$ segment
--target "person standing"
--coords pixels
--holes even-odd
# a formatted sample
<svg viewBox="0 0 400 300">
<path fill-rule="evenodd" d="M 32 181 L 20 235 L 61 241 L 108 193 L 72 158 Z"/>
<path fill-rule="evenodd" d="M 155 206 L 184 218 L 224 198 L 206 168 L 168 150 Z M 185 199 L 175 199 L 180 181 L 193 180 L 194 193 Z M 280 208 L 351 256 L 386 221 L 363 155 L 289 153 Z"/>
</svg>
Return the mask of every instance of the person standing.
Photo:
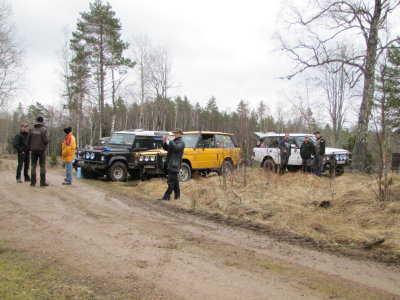
<svg viewBox="0 0 400 300">
<path fill-rule="evenodd" d="M 29 132 L 29 142 L 28 144 L 31 151 L 31 186 L 35 186 L 37 181 L 36 172 L 36 168 L 39 160 L 40 172 L 40 186 L 44 187 L 48 186 L 46 179 L 46 149 L 49 142 L 48 135 L 48 131 L 44 124 L 45 124 L 43 117 L 39 116 L 36 121 L 33 127 Z"/>
<path fill-rule="evenodd" d="M 285 137 L 279 141 L 278 147 L 280 150 L 280 169 L 279 173 L 281 174 L 285 173 L 285 172 L 287 168 L 289 158 L 291 154 L 291 144 L 289 141 L 289 133 L 285 133 Z"/>
<path fill-rule="evenodd" d="M 300 148 L 300 155 L 302 159 L 302 171 L 305 173 L 311 173 L 312 171 L 312 155 L 315 155 L 315 145 L 310 141 L 310 137 L 309 136 L 305 136 L 304 142 L 302 144 Z"/>
<path fill-rule="evenodd" d="M 20 127 L 20 131 L 14 138 L 13 145 L 17 152 L 17 156 L 18 162 L 16 174 L 16 179 L 18 183 L 22 183 L 21 177 L 22 167 L 23 169 L 24 177 L 25 181 L 30 181 L 29 171 L 30 155 L 30 151 L 28 143 L 29 143 L 29 125 L 23 122 Z"/>
<path fill-rule="evenodd" d="M 76 140 L 74 136 L 72 134 L 72 127 L 68 127 L 63 130 L 65 134 L 65 139 L 63 140 L 62 149 L 62 158 L 65 164 L 66 176 L 64 180 L 63 185 L 71 185 L 72 183 L 72 166 L 76 148 Z"/>
<path fill-rule="evenodd" d="M 169 135 L 163 135 L 163 149 L 167 151 L 167 156 L 166 163 L 168 175 L 167 180 L 168 187 L 163 197 L 157 200 L 170 200 L 170 197 L 173 191 L 175 199 L 180 199 L 180 193 L 179 180 L 178 175 L 181 168 L 182 157 L 184 152 L 185 145 L 182 139 L 183 131 L 178 128 L 173 131 L 174 136 L 175 136 L 174 140 L 171 140 Z"/>
<path fill-rule="evenodd" d="M 313 162 L 314 175 L 321 176 L 323 171 L 323 157 L 325 153 L 326 142 L 325 141 L 322 137 L 319 131 L 318 131 L 314 133 L 314 134 L 317 140 L 316 142 L 315 149 L 315 154 Z"/>
</svg>

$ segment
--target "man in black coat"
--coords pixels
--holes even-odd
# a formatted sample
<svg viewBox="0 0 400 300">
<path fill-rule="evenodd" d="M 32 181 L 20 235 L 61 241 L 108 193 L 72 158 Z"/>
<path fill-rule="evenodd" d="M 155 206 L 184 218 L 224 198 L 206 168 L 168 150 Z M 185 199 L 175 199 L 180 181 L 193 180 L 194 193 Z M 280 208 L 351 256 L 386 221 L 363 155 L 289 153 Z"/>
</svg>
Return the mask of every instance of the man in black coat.
<svg viewBox="0 0 400 300">
<path fill-rule="evenodd" d="M 323 157 L 325 154 L 326 141 L 323 139 L 319 131 L 318 131 L 314 133 L 317 139 L 315 147 L 315 154 L 313 162 L 314 172 L 315 175 L 320 176 L 322 175 L 323 167 Z"/>
<path fill-rule="evenodd" d="M 40 187 L 46 187 L 49 185 L 46 181 L 46 149 L 49 142 L 48 133 L 43 117 L 39 116 L 36 121 L 33 127 L 30 131 L 29 136 L 29 147 L 31 151 L 31 186 L 35 186 L 37 178 L 36 173 L 36 168 L 39 160 L 40 172 Z"/>
<path fill-rule="evenodd" d="M 312 171 L 312 155 L 315 155 L 315 145 L 310 140 L 309 136 L 305 136 L 304 142 L 303 143 L 300 148 L 300 155 L 302 159 L 302 171 L 304 172 L 311 173 Z"/>
<path fill-rule="evenodd" d="M 25 181 L 30 181 L 29 171 L 30 155 L 30 151 L 28 143 L 29 143 L 29 125 L 23 122 L 20 127 L 20 131 L 14 138 L 13 145 L 17 152 L 18 164 L 16 174 L 16 179 L 18 183 L 22 183 L 21 175 L 22 167 L 24 170 L 24 177 Z"/>
<path fill-rule="evenodd" d="M 167 183 L 168 187 L 163 197 L 157 200 L 170 200 L 170 197 L 173 191 L 175 199 L 180 199 L 180 193 L 179 180 L 178 175 L 181 168 L 182 157 L 184 152 L 185 145 L 182 139 L 183 131 L 178 128 L 173 131 L 175 137 L 174 140 L 171 140 L 169 135 L 163 135 L 163 149 L 168 151 L 167 156 L 166 163 L 168 175 Z"/>
<path fill-rule="evenodd" d="M 278 147 L 280 150 L 280 168 L 279 173 L 281 174 L 285 173 L 288 163 L 289 158 L 291 154 L 291 144 L 289 140 L 289 133 L 285 133 L 285 137 L 279 141 Z"/>
</svg>

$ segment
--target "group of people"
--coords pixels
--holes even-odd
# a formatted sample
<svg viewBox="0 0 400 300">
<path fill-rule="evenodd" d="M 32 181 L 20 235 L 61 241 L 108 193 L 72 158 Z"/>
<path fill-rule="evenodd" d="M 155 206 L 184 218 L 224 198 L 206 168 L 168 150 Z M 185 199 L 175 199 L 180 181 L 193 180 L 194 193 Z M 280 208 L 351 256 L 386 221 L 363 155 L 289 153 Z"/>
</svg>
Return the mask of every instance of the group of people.
<svg viewBox="0 0 400 300">
<path fill-rule="evenodd" d="M 30 183 L 31 186 L 36 186 L 37 180 L 36 170 L 38 162 L 40 167 L 40 187 L 46 187 L 49 185 L 46 180 L 46 151 L 49 140 L 48 131 L 44 121 L 43 117 L 39 116 L 36 119 L 32 128 L 26 123 L 22 123 L 20 127 L 20 132 L 15 136 L 13 145 L 17 152 L 18 164 L 16 174 L 16 179 L 18 183 L 22 183 L 21 173 L 23 172 L 24 180 Z M 65 165 L 66 173 L 66 177 L 64 180 L 63 185 L 72 185 L 72 164 L 75 156 L 76 142 L 75 138 L 72 134 L 72 127 L 68 127 L 64 129 L 65 139 L 64 137 L 62 144 L 62 157 Z M 29 168 L 31 162 L 31 172 L 29 176 Z"/>
<path fill-rule="evenodd" d="M 325 153 L 326 142 L 322 137 L 319 131 L 314 133 L 316 140 L 316 145 L 311 141 L 309 136 L 305 136 L 304 141 L 300 147 L 300 155 L 302 159 L 302 172 L 313 173 L 318 176 L 321 176 L 323 169 L 323 157 Z M 288 163 L 292 148 L 289 139 L 289 133 L 285 133 L 285 137 L 279 141 L 278 147 L 280 150 L 280 174 L 282 174 L 286 171 Z"/>
</svg>

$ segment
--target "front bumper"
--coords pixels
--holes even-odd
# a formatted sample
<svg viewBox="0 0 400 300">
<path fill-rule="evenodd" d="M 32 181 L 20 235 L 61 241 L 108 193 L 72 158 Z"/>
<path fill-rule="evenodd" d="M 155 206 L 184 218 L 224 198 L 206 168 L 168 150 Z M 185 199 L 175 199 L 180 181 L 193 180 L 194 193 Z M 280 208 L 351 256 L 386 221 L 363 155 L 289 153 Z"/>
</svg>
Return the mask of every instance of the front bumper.
<svg viewBox="0 0 400 300">
<path fill-rule="evenodd" d="M 88 160 L 81 160 L 83 159 L 76 161 L 76 166 L 79 167 L 84 167 L 93 170 L 100 169 L 98 170 L 103 170 L 107 169 L 107 164 L 106 164 L 103 162 Z"/>
</svg>

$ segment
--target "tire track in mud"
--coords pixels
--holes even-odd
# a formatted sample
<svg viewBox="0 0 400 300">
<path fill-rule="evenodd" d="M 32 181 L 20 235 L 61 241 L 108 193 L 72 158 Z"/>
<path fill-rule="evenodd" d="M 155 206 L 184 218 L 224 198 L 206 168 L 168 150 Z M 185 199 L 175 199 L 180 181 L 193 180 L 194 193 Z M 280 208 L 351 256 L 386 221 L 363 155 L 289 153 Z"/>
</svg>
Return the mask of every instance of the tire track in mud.
<svg viewBox="0 0 400 300">
<path fill-rule="evenodd" d="M 103 187 L 96 187 L 85 181 L 77 181 L 70 191 L 77 197 L 67 198 L 64 193 L 70 189 L 56 185 L 45 189 L 35 188 L 34 190 L 13 184 L 11 171 L 1 172 L 0 181 L 0 217 L 4 218 L 0 225 L 16 228 L 13 233 L 0 228 L 0 236 L 25 241 L 25 247 L 34 246 L 37 251 L 47 251 L 71 268 L 83 268 L 101 281 L 106 279 L 117 284 L 143 285 L 150 296 L 163 295 L 167 298 L 212 298 L 239 299 L 245 296 L 250 299 L 261 299 L 265 296 L 296 299 L 336 296 L 323 288 L 330 285 L 339 291 L 339 296 L 347 295 L 351 299 L 352 292 L 362 288 L 377 299 L 396 299 L 400 293 L 400 273 L 398 268 L 367 261 L 360 261 L 302 248 L 269 236 L 258 227 L 243 226 L 237 220 L 231 224 L 221 216 L 179 209 L 168 204 L 114 193 Z M 49 170 L 51 180 L 61 181 L 63 177 L 60 171 Z M 315 286 L 300 277 L 313 279 Z"/>
</svg>

